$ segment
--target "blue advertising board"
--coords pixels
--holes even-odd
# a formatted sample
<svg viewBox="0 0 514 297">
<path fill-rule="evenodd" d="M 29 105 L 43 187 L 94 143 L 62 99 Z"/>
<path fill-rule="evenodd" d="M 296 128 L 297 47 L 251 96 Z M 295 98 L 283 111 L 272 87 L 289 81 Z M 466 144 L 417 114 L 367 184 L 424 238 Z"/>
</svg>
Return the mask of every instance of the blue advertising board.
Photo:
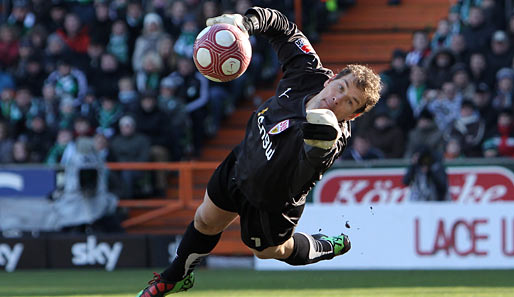
<svg viewBox="0 0 514 297">
<path fill-rule="evenodd" d="M 56 189 L 56 173 L 54 169 L 48 168 L 18 168 L 14 169 L 8 168 L 0 168 L 0 198 L 7 197 L 32 197 L 36 198 L 38 197 L 42 198 L 46 197 Z"/>
</svg>

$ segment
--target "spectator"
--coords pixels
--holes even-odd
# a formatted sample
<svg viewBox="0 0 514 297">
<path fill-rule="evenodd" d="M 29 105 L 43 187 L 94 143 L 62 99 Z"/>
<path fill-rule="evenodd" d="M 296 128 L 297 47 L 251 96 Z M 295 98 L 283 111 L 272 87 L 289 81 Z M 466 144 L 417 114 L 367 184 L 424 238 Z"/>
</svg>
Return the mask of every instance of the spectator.
<svg viewBox="0 0 514 297">
<path fill-rule="evenodd" d="M 372 146 L 370 142 L 367 138 L 360 135 L 356 135 L 353 140 L 350 148 L 344 151 L 341 157 L 344 160 L 353 160 L 359 162 L 376 159 L 384 159 L 384 154 L 380 150 Z"/>
<path fill-rule="evenodd" d="M 148 92 L 143 94 L 140 101 L 140 105 L 135 117 L 138 132 L 146 135 L 149 139 L 152 146 L 152 152 L 156 146 L 156 151 L 164 151 L 158 155 L 164 156 L 161 161 L 167 161 L 167 148 L 173 140 L 169 138 L 168 128 L 167 130 L 169 120 L 166 114 L 157 107 L 157 99 L 153 93 Z"/>
<path fill-rule="evenodd" d="M 411 159 L 411 163 L 403 179 L 403 184 L 410 186 L 410 201 L 446 201 L 451 199 L 449 195 L 448 186 L 448 180 L 445 168 L 443 164 L 442 159 L 438 154 L 427 147 L 421 147 L 416 150 Z"/>
<path fill-rule="evenodd" d="M 404 155 L 405 141 L 404 134 L 400 128 L 394 124 L 389 114 L 380 110 L 375 112 L 373 124 L 367 135 L 371 146 L 378 149 L 384 154 L 385 158 L 400 158 Z"/>
<path fill-rule="evenodd" d="M 26 65 L 29 59 L 33 54 L 33 50 L 32 45 L 31 45 L 29 40 L 25 38 L 24 38 L 19 41 L 18 55 L 18 59 L 15 67 L 13 67 L 13 72 L 17 80 L 18 80 L 26 75 Z"/>
<path fill-rule="evenodd" d="M 119 66 L 119 63 L 113 55 L 109 53 L 105 53 L 101 55 L 100 62 L 100 67 L 94 74 L 91 80 L 91 84 L 95 86 L 96 93 L 100 95 L 104 95 L 115 96 L 118 92 L 117 88 L 118 82 L 123 73 Z"/>
<path fill-rule="evenodd" d="M 176 40 L 174 47 L 175 52 L 180 56 L 193 57 L 193 46 L 197 36 L 199 32 L 199 28 L 197 24 L 196 17 L 193 15 L 187 15 L 184 20 L 181 32 L 179 36 Z"/>
<path fill-rule="evenodd" d="M 170 127 L 166 113 L 157 108 L 157 99 L 153 93 L 145 93 L 141 98 L 140 107 L 136 115 L 136 124 L 138 132 L 148 137 L 150 141 L 150 161 L 155 162 L 168 162 L 170 159 L 169 149 L 172 145 L 174 141 L 178 141 L 178 139 L 173 139 L 169 129 Z M 166 172 L 160 171 L 155 173 L 156 179 L 156 191 L 160 194 L 165 190 L 167 183 Z"/>
<path fill-rule="evenodd" d="M 136 40 L 143 29 L 143 23 L 144 15 L 141 4 L 141 1 L 137 0 L 129 0 L 127 4 L 126 14 L 124 20 L 127 25 L 129 36 L 129 52 L 133 54 Z"/>
<path fill-rule="evenodd" d="M 487 0 L 481 0 L 479 5 L 482 9 L 484 13 L 484 17 L 485 21 L 496 29 L 500 28 L 504 28 L 506 26 L 505 9 L 505 4 L 504 6 L 505 1 Z"/>
<path fill-rule="evenodd" d="M 495 129 L 491 131 L 490 135 L 487 135 L 482 147 L 483 149 L 484 156 L 488 158 L 493 157 L 514 157 L 514 123 L 513 119 L 512 110 L 508 109 L 504 109 L 499 112 L 497 120 L 497 125 Z"/>
<path fill-rule="evenodd" d="M 452 5 L 449 10 L 448 16 L 448 20 L 451 34 L 453 35 L 458 34 L 461 32 L 463 25 L 460 14 L 458 5 Z"/>
<path fill-rule="evenodd" d="M 208 92 L 208 80 L 198 72 L 195 69 L 192 59 L 184 57 L 180 57 L 178 61 L 178 68 L 176 72 L 172 73 L 169 77 L 179 82 L 179 86 L 176 91 L 176 96 L 180 97 L 186 104 L 186 109 L 192 122 L 194 155 L 199 156 L 203 144 L 205 133 L 205 119 L 207 114 Z"/>
<path fill-rule="evenodd" d="M 436 124 L 439 128 L 445 135 L 449 134 L 452 128 L 454 121 L 459 117 L 461 105 L 463 99 L 461 95 L 457 93 L 455 85 L 453 82 L 445 82 L 443 85 L 441 90 L 435 98 L 428 99 L 426 106 L 430 112 L 434 115 Z"/>
<path fill-rule="evenodd" d="M 182 159 L 183 153 L 183 148 L 187 142 L 187 137 L 190 135 L 191 125 L 183 98 L 176 95 L 176 91 L 180 83 L 181 82 L 168 76 L 161 81 L 160 92 L 158 98 L 158 102 L 159 108 L 167 114 L 168 122 L 167 126 L 171 134 L 171 138 L 174 139 L 170 148 L 170 159 L 174 161 L 178 161 Z"/>
<path fill-rule="evenodd" d="M 42 24 L 46 29 L 47 27 L 49 33 L 55 32 L 60 28 L 62 28 L 64 24 L 64 19 L 66 15 L 66 9 L 65 5 L 66 4 L 61 1 L 51 1 L 51 4 L 49 14 L 49 19 L 45 21 L 42 22 Z"/>
<path fill-rule="evenodd" d="M 496 126 L 497 120 L 497 113 L 490 103 L 491 101 L 491 93 L 489 87 L 484 83 L 479 83 L 477 87 L 476 91 L 472 99 L 480 115 L 480 118 L 484 120 L 486 134 L 489 134 L 489 131 Z"/>
<path fill-rule="evenodd" d="M 496 31 L 493 36 L 491 42 L 489 50 L 486 55 L 487 63 L 489 70 L 493 73 L 497 73 L 501 68 L 510 66 L 514 55 L 513 51 L 511 49 L 510 42 L 505 32 L 503 31 Z"/>
<path fill-rule="evenodd" d="M 107 52 L 115 56 L 119 63 L 123 65 L 123 68 L 128 69 L 130 60 L 130 46 L 129 33 L 127 29 L 127 25 L 121 20 L 117 20 L 113 22 L 110 36 L 106 48 Z"/>
<path fill-rule="evenodd" d="M 475 86 L 477 86 L 482 83 L 487 84 L 489 88 L 493 87 L 495 79 L 487 65 L 487 61 L 486 60 L 485 55 L 480 52 L 471 53 L 469 65 L 470 69 L 470 77 Z"/>
<path fill-rule="evenodd" d="M 407 66 L 405 60 L 406 55 L 405 52 L 399 49 L 395 49 L 393 53 L 391 63 L 389 69 L 385 70 L 382 74 L 388 78 L 390 82 L 390 86 L 388 88 L 389 92 L 393 92 L 405 95 L 409 86 L 409 78 L 410 70 Z"/>
<path fill-rule="evenodd" d="M 119 123 L 120 135 L 115 136 L 112 140 L 110 147 L 115 161 L 118 162 L 148 162 L 150 159 L 150 142 L 147 137 L 136 132 L 136 121 L 130 116 L 125 116 L 120 119 Z M 137 185 L 145 175 L 140 171 L 125 170 L 121 172 L 121 178 L 124 182 L 123 189 L 123 197 L 128 198 L 133 198 L 136 193 L 136 189 Z"/>
<path fill-rule="evenodd" d="M 36 24 L 33 29 L 28 33 L 27 40 L 29 40 L 34 52 L 40 54 L 44 52 L 48 35 L 48 32 L 46 28 L 40 24 Z"/>
<path fill-rule="evenodd" d="M 133 80 L 130 76 L 124 76 L 119 79 L 117 84 L 118 86 L 118 98 L 119 102 L 123 105 L 124 110 L 129 112 L 133 112 L 137 110 L 138 104 L 139 95 L 135 88 Z"/>
<path fill-rule="evenodd" d="M 98 124 L 97 132 L 104 134 L 107 138 L 111 138 L 115 134 L 116 130 L 116 125 L 120 119 L 123 115 L 123 111 L 121 105 L 115 99 L 110 96 L 103 96 L 101 99 L 101 104 L 96 120 Z"/>
<path fill-rule="evenodd" d="M 2 67 L 0 65 L 0 92 L 1 94 L 4 89 L 4 88 L 9 89 L 14 89 L 15 85 L 14 80 L 10 72 L 4 71 Z"/>
<path fill-rule="evenodd" d="M 165 25 L 166 29 L 174 40 L 178 38 L 181 32 L 184 21 L 185 16 L 187 12 L 187 8 L 183 0 L 177 0 L 172 3 L 167 11 L 167 16 Z"/>
<path fill-rule="evenodd" d="M 502 68 L 496 73 L 497 85 L 496 92 L 495 96 L 492 101 L 492 105 L 496 110 L 509 109 L 514 109 L 513 103 L 513 99 L 514 85 L 513 86 L 514 78 L 514 70 L 510 68 Z"/>
<path fill-rule="evenodd" d="M 174 41 L 171 37 L 167 37 L 160 40 L 157 46 L 157 51 L 163 63 L 163 67 L 162 72 L 164 74 L 169 74 L 174 71 L 176 71 L 177 58 L 178 58 L 176 53 L 174 50 Z"/>
<path fill-rule="evenodd" d="M 29 88 L 25 86 L 19 86 L 14 99 L 14 103 L 11 107 L 10 114 L 10 123 L 14 129 L 14 135 L 18 136 L 27 132 L 28 124 L 31 120 L 34 115 L 37 114 L 38 110 L 37 102 L 31 93 Z"/>
<path fill-rule="evenodd" d="M 47 45 L 45 50 L 44 59 L 44 64 L 45 72 L 50 73 L 56 70 L 57 68 L 58 61 L 61 61 L 66 54 L 65 44 L 60 37 L 56 34 L 50 34 L 47 39 Z"/>
<path fill-rule="evenodd" d="M 51 128 L 56 127 L 58 119 L 60 99 L 56 95 L 55 89 L 53 85 L 48 83 L 45 83 L 42 88 L 42 98 L 39 110 L 44 115 L 47 126 Z M 57 131 L 52 131 L 55 132 Z"/>
<path fill-rule="evenodd" d="M 470 8 L 468 22 L 467 20 L 467 25 L 463 28 L 462 33 L 466 42 L 467 48 L 472 52 L 478 51 L 482 51 L 486 50 L 489 37 L 494 32 L 494 28 L 486 23 L 484 19 L 483 10 L 479 7 L 475 6 Z"/>
<path fill-rule="evenodd" d="M 90 40 L 90 36 L 87 27 L 83 26 L 81 20 L 77 14 L 71 13 L 67 13 L 64 20 L 64 27 L 57 29 L 56 34 L 61 38 L 71 51 L 78 56 L 86 54 Z"/>
<path fill-rule="evenodd" d="M 70 98 L 64 98 L 60 100 L 59 109 L 59 113 L 57 121 L 57 127 L 55 127 L 56 131 L 58 129 L 72 129 L 73 127 L 73 123 L 76 116 L 74 108 L 73 100 Z"/>
<path fill-rule="evenodd" d="M 54 135 L 48 129 L 43 114 L 38 114 L 33 117 L 30 124 L 27 134 L 27 144 L 30 151 L 30 160 L 33 162 L 40 163 L 44 162 L 49 150 L 52 146 L 54 141 Z"/>
<path fill-rule="evenodd" d="M 470 52 L 467 46 L 466 41 L 463 35 L 459 33 L 459 34 L 454 34 L 451 40 L 449 48 L 453 53 L 457 62 L 462 63 L 466 63 L 470 60 L 469 59 Z"/>
<path fill-rule="evenodd" d="M 476 109 L 476 107 L 472 101 L 464 100 L 462 103 L 460 111 L 460 117 L 455 122 L 451 134 L 452 138 L 458 141 L 460 150 L 465 157 L 480 157 L 482 153 L 481 145 L 485 134 L 485 122 L 480 118 L 480 114 Z"/>
<path fill-rule="evenodd" d="M 107 1 L 100 1 L 96 0 L 94 4 L 95 15 L 94 16 L 94 20 L 91 25 L 91 30 L 90 32 L 91 38 L 96 40 L 105 46 L 108 42 L 112 23 L 109 14 L 109 9 Z"/>
<path fill-rule="evenodd" d="M 27 85 L 30 89 L 32 94 L 39 97 L 42 95 L 42 88 L 45 80 L 47 76 L 44 70 L 42 62 L 42 57 L 38 55 L 33 55 L 27 59 L 27 61 L 22 72 L 23 76 L 17 78 L 17 82 L 22 85 Z"/>
<path fill-rule="evenodd" d="M 60 163 L 63 156 L 65 150 L 68 146 L 73 145 L 73 135 L 71 130 L 65 129 L 60 129 L 57 133 L 57 137 L 55 143 L 49 151 L 48 155 L 46 159 L 46 163 L 52 165 Z"/>
<path fill-rule="evenodd" d="M 402 97 L 397 93 L 388 93 L 383 100 L 386 102 L 383 106 L 384 112 L 388 114 L 393 122 L 395 126 L 402 128 L 403 137 L 405 140 L 410 130 L 414 127 L 415 121 L 414 116 L 409 104 L 404 97 Z"/>
<path fill-rule="evenodd" d="M 30 152 L 25 141 L 21 140 L 17 140 L 13 145 L 12 158 L 12 162 L 16 164 L 22 164 L 31 163 L 32 162 L 30 158 Z"/>
<path fill-rule="evenodd" d="M 442 84 L 450 79 L 450 71 L 451 67 L 455 64 L 455 58 L 453 54 L 450 50 L 445 48 L 441 48 L 433 53 L 431 57 L 427 60 L 427 86 L 432 89 L 437 89 L 441 88 Z"/>
<path fill-rule="evenodd" d="M 413 33 L 412 45 L 412 49 L 407 53 L 406 57 L 406 61 L 407 65 L 411 66 L 416 65 L 422 65 L 422 61 L 430 55 L 429 41 L 427 32 L 418 30 Z"/>
<path fill-rule="evenodd" d="M 434 51 L 440 48 L 446 48 L 450 46 L 451 38 L 452 40 L 452 35 L 450 29 L 450 24 L 447 18 L 443 18 L 439 20 L 436 30 L 432 36 L 431 42 L 430 43 L 430 47 L 432 51 Z"/>
<path fill-rule="evenodd" d="M 5 122 L 1 121 L 0 122 L 0 164 L 12 163 L 13 159 L 13 148 L 14 142 L 9 136 L 9 131 L 8 126 Z"/>
<path fill-rule="evenodd" d="M 14 104 L 15 91 L 14 88 L 4 87 L 1 93 L 0 94 L 0 111 L 1 109 L 0 119 L 2 119 L 7 123 L 9 124 L 9 131 L 13 132 L 10 126 L 11 118 L 11 114 Z"/>
<path fill-rule="evenodd" d="M 77 139 L 81 137 L 92 137 L 94 134 L 94 130 L 91 124 L 88 119 L 89 118 L 83 117 L 76 117 L 74 120 L 73 125 L 73 129 L 74 139 Z"/>
<path fill-rule="evenodd" d="M 95 88 L 89 87 L 84 98 L 78 107 L 77 116 L 87 118 L 92 125 L 96 127 L 97 125 L 97 117 L 101 107 L 101 104 L 97 98 Z"/>
<path fill-rule="evenodd" d="M 7 22 L 9 25 L 15 27 L 23 35 L 33 27 L 36 21 L 35 16 L 29 9 L 29 0 L 13 0 L 12 3 L 13 5 L 11 13 L 7 19 Z"/>
<path fill-rule="evenodd" d="M 93 138 L 95 148 L 102 162 L 110 162 L 114 161 L 113 158 L 112 154 L 109 148 L 109 145 L 108 140 L 104 135 L 100 133 L 96 133 Z"/>
<path fill-rule="evenodd" d="M 426 82 L 426 73 L 425 69 L 419 66 L 412 66 L 410 73 L 410 84 L 407 90 L 406 97 L 407 95 L 407 100 L 413 112 L 414 117 L 417 118 L 420 112 L 421 112 L 423 95 L 427 87 Z"/>
<path fill-rule="evenodd" d="M 19 43 L 18 39 L 17 34 L 14 28 L 8 26 L 5 24 L 0 26 L 0 68 L 9 68 L 13 67 L 16 63 L 18 58 L 19 52 Z"/>
<path fill-rule="evenodd" d="M 417 121 L 416 127 L 410 132 L 408 137 L 405 158 L 411 158 L 418 148 L 422 146 L 427 146 L 429 150 L 442 155 L 444 148 L 444 139 L 442 131 L 439 129 L 434 121 L 434 117 L 431 112 L 425 109 L 421 112 Z"/>
<path fill-rule="evenodd" d="M 53 71 L 48 77 L 46 81 L 49 83 L 54 85 L 57 96 L 64 99 L 65 97 L 73 99 L 75 106 L 79 104 L 85 95 L 88 86 L 85 74 L 77 68 L 73 66 L 72 57 L 66 56 L 59 60 L 58 63 L 57 70 Z"/>
<path fill-rule="evenodd" d="M 160 57 L 158 53 L 151 51 L 143 56 L 142 66 L 141 70 L 137 71 L 136 76 L 136 84 L 138 92 L 154 91 L 158 90 L 161 78 L 163 66 L 163 62 Z"/>
<path fill-rule="evenodd" d="M 158 14 L 154 13 L 148 13 L 144 19 L 144 24 L 143 33 L 137 38 L 134 51 L 132 57 L 132 67 L 135 72 L 143 70 L 143 57 L 148 53 L 156 50 L 158 44 L 161 39 L 166 37 L 168 35 L 163 32 L 162 26 L 162 22 L 161 18 Z"/>
<path fill-rule="evenodd" d="M 99 41 L 95 39 L 91 39 L 88 46 L 87 50 L 87 54 L 84 60 L 82 61 L 83 63 L 79 62 L 77 63 L 83 64 L 82 67 L 88 79 L 92 79 L 100 70 L 101 64 L 101 56 L 106 52 L 105 45 Z"/>
<path fill-rule="evenodd" d="M 451 69 L 451 80 L 454 84 L 456 88 L 457 94 L 463 98 L 470 99 L 473 97 L 475 91 L 475 87 L 470 80 L 470 76 L 466 64 L 462 63 L 456 63 Z"/>
<path fill-rule="evenodd" d="M 462 152 L 461 145 L 458 139 L 451 137 L 446 144 L 445 148 L 444 157 L 445 160 L 454 160 L 464 158 L 465 156 Z"/>
</svg>

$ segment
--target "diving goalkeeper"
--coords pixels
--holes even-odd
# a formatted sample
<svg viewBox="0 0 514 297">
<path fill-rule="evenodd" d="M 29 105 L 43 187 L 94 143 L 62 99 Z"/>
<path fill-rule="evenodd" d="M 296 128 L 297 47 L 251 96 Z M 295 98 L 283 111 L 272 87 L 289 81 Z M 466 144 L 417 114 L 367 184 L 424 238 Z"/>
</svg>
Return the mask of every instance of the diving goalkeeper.
<svg viewBox="0 0 514 297">
<path fill-rule="evenodd" d="M 197 210 L 193 221 L 188 227 L 177 250 L 177 255 L 172 264 L 154 278 L 138 295 L 142 297 L 156 297 L 187 290 L 194 285 L 194 267 L 215 248 L 223 231 L 239 216 L 242 240 L 258 258 L 279 260 L 292 265 L 305 265 L 332 258 L 345 253 L 351 248 L 347 235 L 327 236 L 321 234 L 311 235 L 294 232 L 303 211 L 307 194 L 326 171 L 342 153 L 350 136 L 350 121 L 372 108 L 378 101 L 381 87 L 380 78 L 367 67 L 359 65 L 349 65 L 336 75 L 330 70 L 322 67 L 320 60 L 307 39 L 282 13 L 272 9 L 252 7 L 243 16 L 236 14 L 219 16 L 207 20 L 207 27 L 216 23 L 227 23 L 235 25 L 248 34 L 261 34 L 270 41 L 282 64 L 283 76 L 278 85 L 275 95 L 262 104 L 252 115 L 248 122 L 244 139 L 226 158 L 214 172 L 208 184 L 204 200 Z"/>
</svg>

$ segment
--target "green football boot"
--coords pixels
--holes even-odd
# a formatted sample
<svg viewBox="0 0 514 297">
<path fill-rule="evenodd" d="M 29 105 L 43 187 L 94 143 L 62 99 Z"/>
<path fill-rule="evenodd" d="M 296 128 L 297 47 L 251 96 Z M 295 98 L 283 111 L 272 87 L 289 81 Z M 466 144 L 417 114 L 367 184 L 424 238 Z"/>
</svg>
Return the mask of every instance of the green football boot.
<svg viewBox="0 0 514 297">
<path fill-rule="evenodd" d="M 342 234 L 338 236 L 334 236 L 330 237 L 323 234 L 314 234 L 313 237 L 318 240 L 323 240 L 327 241 L 332 245 L 334 253 L 334 256 L 337 256 L 342 255 L 349 251 L 351 247 L 351 244 L 348 236 L 344 234 Z"/>
<path fill-rule="evenodd" d="M 136 297 L 161 297 L 165 296 L 169 294 L 185 291 L 193 287 L 194 281 L 194 273 L 192 272 L 183 279 L 177 282 L 170 282 L 162 279 L 160 274 L 154 272 L 154 278 L 148 282 L 149 286 L 144 289 L 140 291 Z"/>
</svg>

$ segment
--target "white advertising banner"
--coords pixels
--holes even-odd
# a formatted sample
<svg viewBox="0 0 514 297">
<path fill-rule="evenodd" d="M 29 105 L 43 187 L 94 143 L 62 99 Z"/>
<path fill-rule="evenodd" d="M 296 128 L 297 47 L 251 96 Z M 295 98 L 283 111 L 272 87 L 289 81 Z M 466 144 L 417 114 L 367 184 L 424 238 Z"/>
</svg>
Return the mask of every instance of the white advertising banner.
<svg viewBox="0 0 514 297">
<path fill-rule="evenodd" d="M 256 260 L 256 270 L 283 269 L 479 269 L 514 268 L 514 202 L 482 203 L 457 203 L 453 202 L 431 203 L 411 203 L 407 201 L 403 203 L 351 204 L 329 203 L 316 203 L 307 205 L 296 231 L 312 234 L 319 233 L 330 235 L 344 233 L 350 236 L 352 247 L 347 254 L 333 259 L 306 266 L 290 266 L 277 260 Z"/>
<path fill-rule="evenodd" d="M 514 268 L 514 174 L 509 170 L 500 166 L 464 166 L 447 168 L 451 202 L 419 203 L 409 201 L 409 189 L 402 181 L 406 168 L 333 169 L 327 172 L 313 190 L 313 204 L 308 204 L 298 226 L 297 231 L 313 234 L 318 233 L 334 235 L 342 232 L 349 235 L 352 242 L 352 248 L 347 255 L 312 265 L 300 267 L 293 267 L 278 261 L 268 260 L 257 260 L 256 269 L 473 269 Z"/>
</svg>

